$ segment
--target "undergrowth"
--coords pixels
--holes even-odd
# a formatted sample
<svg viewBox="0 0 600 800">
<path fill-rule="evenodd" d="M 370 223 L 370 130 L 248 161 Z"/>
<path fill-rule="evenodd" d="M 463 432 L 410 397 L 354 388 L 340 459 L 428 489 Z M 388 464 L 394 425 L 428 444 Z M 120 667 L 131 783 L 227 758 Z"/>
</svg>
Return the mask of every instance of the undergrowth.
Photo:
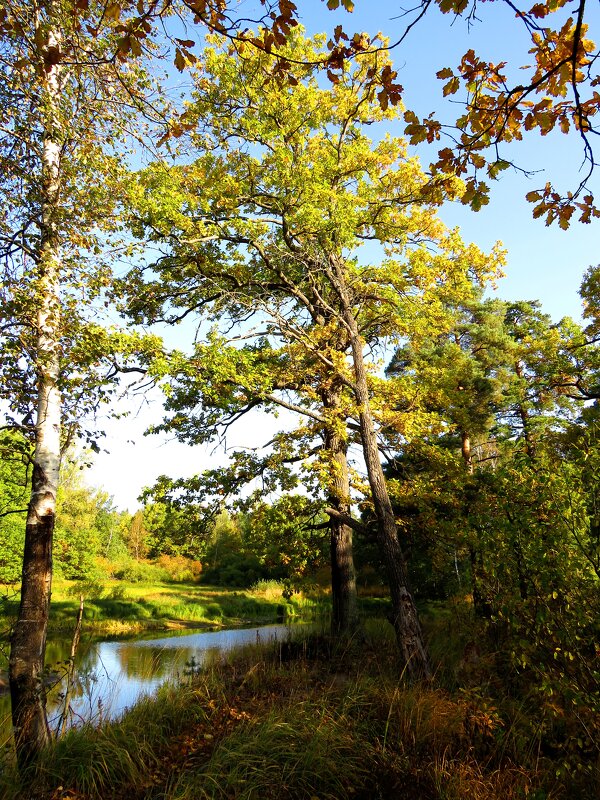
<svg viewBox="0 0 600 800">
<path fill-rule="evenodd" d="M 107 800 L 274 800 L 282 798 L 310 800 L 389 800 L 406 797 L 412 800 L 591 800 L 598 796 L 598 763 L 592 758 L 569 766 L 548 750 L 542 718 L 551 711 L 536 704 L 536 697 L 494 696 L 494 680 L 481 681 L 473 663 L 465 664 L 465 647 L 448 637 L 446 666 L 430 685 L 408 686 L 397 666 L 397 653 L 389 626 L 380 621 L 367 624 L 364 637 L 335 644 L 323 633 L 297 634 L 290 641 L 252 646 L 213 659 L 179 688 L 165 687 L 154 700 L 144 700 L 117 722 L 70 732 L 43 756 L 36 770 L 19 781 L 10 766 L 0 785 L 0 795 L 8 800 Z M 434 615 L 429 621 L 431 649 L 435 654 L 444 619 Z"/>
</svg>

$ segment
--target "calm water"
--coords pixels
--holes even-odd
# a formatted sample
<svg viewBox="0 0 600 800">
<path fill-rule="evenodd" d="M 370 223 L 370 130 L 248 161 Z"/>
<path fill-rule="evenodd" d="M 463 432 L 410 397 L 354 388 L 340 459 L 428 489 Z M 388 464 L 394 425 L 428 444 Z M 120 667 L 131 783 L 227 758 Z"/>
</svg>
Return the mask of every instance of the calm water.
<svg viewBox="0 0 600 800">
<path fill-rule="evenodd" d="M 182 633 L 156 638 L 145 638 L 123 641 L 104 641 L 80 644 L 77 660 L 77 675 L 71 703 L 72 724 L 93 719 L 104 719 L 117 717 L 127 708 L 132 706 L 143 694 L 151 694 L 168 679 L 178 680 L 189 674 L 191 667 L 201 665 L 210 655 L 230 650 L 238 645 L 287 639 L 289 627 L 284 625 L 268 625 L 261 627 L 204 632 Z M 59 642 L 48 643 L 46 660 L 50 670 L 54 670 L 56 686 L 49 692 L 48 707 L 51 728 L 56 728 L 62 708 L 61 695 L 66 687 L 60 679 L 70 648 L 70 642 Z M 10 708 L 8 694 L 0 697 L 0 745 L 10 737 Z"/>
</svg>

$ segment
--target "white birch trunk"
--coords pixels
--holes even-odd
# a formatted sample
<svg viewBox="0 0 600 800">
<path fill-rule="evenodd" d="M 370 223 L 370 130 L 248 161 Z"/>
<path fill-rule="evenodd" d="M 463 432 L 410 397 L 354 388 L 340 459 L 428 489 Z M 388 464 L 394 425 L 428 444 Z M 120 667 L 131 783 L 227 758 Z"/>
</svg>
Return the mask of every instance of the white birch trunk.
<svg viewBox="0 0 600 800">
<path fill-rule="evenodd" d="M 58 229 L 58 213 L 60 201 L 61 165 L 60 123 L 58 111 L 60 95 L 60 64 L 47 64 L 45 68 L 44 91 L 41 100 L 45 121 L 42 143 L 42 181 L 40 203 L 40 242 L 36 267 L 38 275 L 37 288 L 39 305 L 36 322 L 36 348 L 37 390 L 36 436 L 31 493 L 28 510 L 22 576 L 21 600 L 18 617 L 12 636 L 9 670 L 13 724 L 18 761 L 21 766 L 28 764 L 49 741 L 50 737 L 46 714 L 46 705 L 43 676 L 52 576 L 52 546 L 61 455 L 61 399 L 59 387 L 60 305 L 60 279 L 61 259 Z M 49 33 L 45 49 L 60 47 L 60 35 L 57 24 Z M 50 2 L 47 6 L 48 16 L 52 19 L 54 5 Z M 43 51 L 39 62 L 43 64 Z"/>
</svg>

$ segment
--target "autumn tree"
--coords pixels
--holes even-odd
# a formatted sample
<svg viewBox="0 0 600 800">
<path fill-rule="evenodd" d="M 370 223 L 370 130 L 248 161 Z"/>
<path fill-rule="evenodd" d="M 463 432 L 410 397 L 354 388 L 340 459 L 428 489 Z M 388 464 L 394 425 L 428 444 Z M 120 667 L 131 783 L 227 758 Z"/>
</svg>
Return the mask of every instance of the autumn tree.
<svg viewBox="0 0 600 800">
<path fill-rule="evenodd" d="M 597 20 L 591 0 L 568 0 L 516 3 L 511 0 L 495 0 L 482 6 L 474 0 L 424 0 L 389 21 L 384 32 L 391 42 L 383 42 L 379 33 L 352 30 L 352 17 L 332 16 L 333 33 L 322 51 L 303 62 L 324 73 L 335 83 L 349 61 L 390 49 L 398 60 L 403 60 L 405 43 L 419 39 L 429 48 L 427 21 L 439 13 L 448 18 L 447 37 L 458 38 L 467 30 L 473 43 L 457 64 L 449 64 L 436 72 L 442 94 L 437 109 L 421 117 L 409 108 L 404 112 L 405 134 L 412 144 L 427 143 L 437 150 L 429 167 L 434 176 L 454 174 L 465 178 L 460 200 L 476 211 L 489 202 L 490 184 L 510 168 L 533 177 L 530 166 L 519 159 L 517 143 L 538 133 L 542 138 L 553 132 L 571 135 L 570 146 L 576 148 L 579 141 L 583 168 L 568 190 L 555 186 L 552 178 L 525 195 L 533 205 L 533 216 L 568 229 L 572 218 L 587 223 L 600 215 L 594 196 L 593 174 L 598 161 L 594 151 L 600 97 L 598 93 L 598 50 L 588 33 Z M 296 82 L 296 61 L 284 50 L 287 39 L 306 11 L 304 4 L 283 0 L 277 3 L 260 0 L 265 13 L 250 21 L 236 16 L 230 3 L 206 1 L 183 4 L 194 12 L 194 21 L 228 37 L 234 48 L 257 49 L 271 56 L 270 74 Z M 486 57 L 479 34 L 492 27 L 500 12 L 505 10 L 514 15 L 514 36 L 502 59 Z M 382 108 L 401 103 L 405 91 L 392 64 L 386 63 L 377 72 L 377 96 Z M 326 0 L 330 12 L 364 10 L 366 3 L 349 0 Z M 187 58 L 195 59 L 192 41 L 179 48 L 178 67 L 184 70 Z M 185 112 L 172 126 L 173 135 L 180 136 L 190 123 Z M 525 42 L 522 52 L 514 51 L 517 40 Z M 460 111 L 457 118 L 453 112 L 458 104 Z M 249 28 L 260 27 L 258 35 Z"/>
<path fill-rule="evenodd" d="M 404 334 L 407 326 L 418 317 L 422 324 L 436 324 L 441 306 L 439 292 L 460 293 L 474 275 L 479 279 L 496 271 L 499 256 L 489 258 L 447 230 L 435 216 L 431 189 L 401 140 L 386 137 L 374 145 L 365 134 L 365 126 L 396 117 L 397 109 L 380 109 L 374 77 L 383 65 L 381 54 L 355 64 L 332 88 L 321 88 L 308 69 L 299 85 L 285 89 L 268 85 L 269 57 L 247 53 L 235 58 L 218 50 L 208 51 L 187 116 L 199 120 L 199 132 L 190 138 L 208 153 L 187 166 L 170 171 L 158 167 L 141 174 L 135 202 L 138 228 L 166 250 L 146 281 L 143 268 L 130 276 L 133 315 L 177 319 L 202 310 L 226 324 L 239 324 L 249 313 L 259 312 L 264 341 L 262 358 L 269 358 L 269 342 L 278 342 L 273 355 L 288 358 L 298 382 L 283 388 L 321 403 L 319 414 L 347 441 L 349 419 L 359 432 L 393 600 L 393 621 L 410 674 L 428 674 L 429 670 L 379 457 L 370 365 L 365 362 L 364 348 Z M 214 399 L 225 384 L 246 403 L 256 398 L 271 402 L 275 383 L 262 375 L 242 388 L 225 372 Z M 180 400 L 210 366 L 192 357 L 173 376 L 182 383 Z M 288 43 L 291 58 L 300 63 L 317 59 L 315 46 L 296 37 Z M 187 415 L 174 413 L 171 424 L 183 437 L 199 435 Z M 360 259 L 357 250 L 365 240 L 380 244 L 375 263 Z M 447 176 L 436 187 L 438 201 L 453 195 L 459 188 Z M 298 365 L 314 364 L 319 383 L 308 386 Z M 351 526 L 353 519 L 331 507 L 327 513 Z M 334 390 L 341 412 L 326 403 L 325 392 Z"/>
</svg>

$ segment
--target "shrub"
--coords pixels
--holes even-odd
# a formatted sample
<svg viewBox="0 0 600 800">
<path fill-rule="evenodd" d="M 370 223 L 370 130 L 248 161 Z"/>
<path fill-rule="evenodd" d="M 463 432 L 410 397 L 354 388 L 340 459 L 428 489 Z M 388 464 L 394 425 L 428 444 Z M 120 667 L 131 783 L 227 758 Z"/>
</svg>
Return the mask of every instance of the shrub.
<svg viewBox="0 0 600 800">
<path fill-rule="evenodd" d="M 209 603 L 206 607 L 206 616 L 212 619 L 221 618 L 223 617 L 223 611 L 221 607 L 218 603 Z"/>
<path fill-rule="evenodd" d="M 267 580 L 263 579 L 256 582 L 252 587 L 252 592 L 260 595 L 265 599 L 269 600 L 280 599 L 283 597 L 284 587 L 282 582 L 273 579 Z"/>
<path fill-rule="evenodd" d="M 130 560 L 118 567 L 114 572 L 115 578 L 132 583 L 159 581 L 169 579 L 166 571 L 158 567 L 147 562 Z"/>
<path fill-rule="evenodd" d="M 169 580 L 173 582 L 199 582 L 202 571 L 202 565 L 200 561 L 190 559 L 180 555 L 175 556 L 163 554 L 157 559 L 156 564 L 159 568 L 167 574 Z"/>
<path fill-rule="evenodd" d="M 105 590 L 104 584 L 96 577 L 91 577 L 76 581 L 66 589 L 66 596 L 78 598 L 82 595 L 85 598 L 100 598 L 103 594 Z"/>
</svg>

